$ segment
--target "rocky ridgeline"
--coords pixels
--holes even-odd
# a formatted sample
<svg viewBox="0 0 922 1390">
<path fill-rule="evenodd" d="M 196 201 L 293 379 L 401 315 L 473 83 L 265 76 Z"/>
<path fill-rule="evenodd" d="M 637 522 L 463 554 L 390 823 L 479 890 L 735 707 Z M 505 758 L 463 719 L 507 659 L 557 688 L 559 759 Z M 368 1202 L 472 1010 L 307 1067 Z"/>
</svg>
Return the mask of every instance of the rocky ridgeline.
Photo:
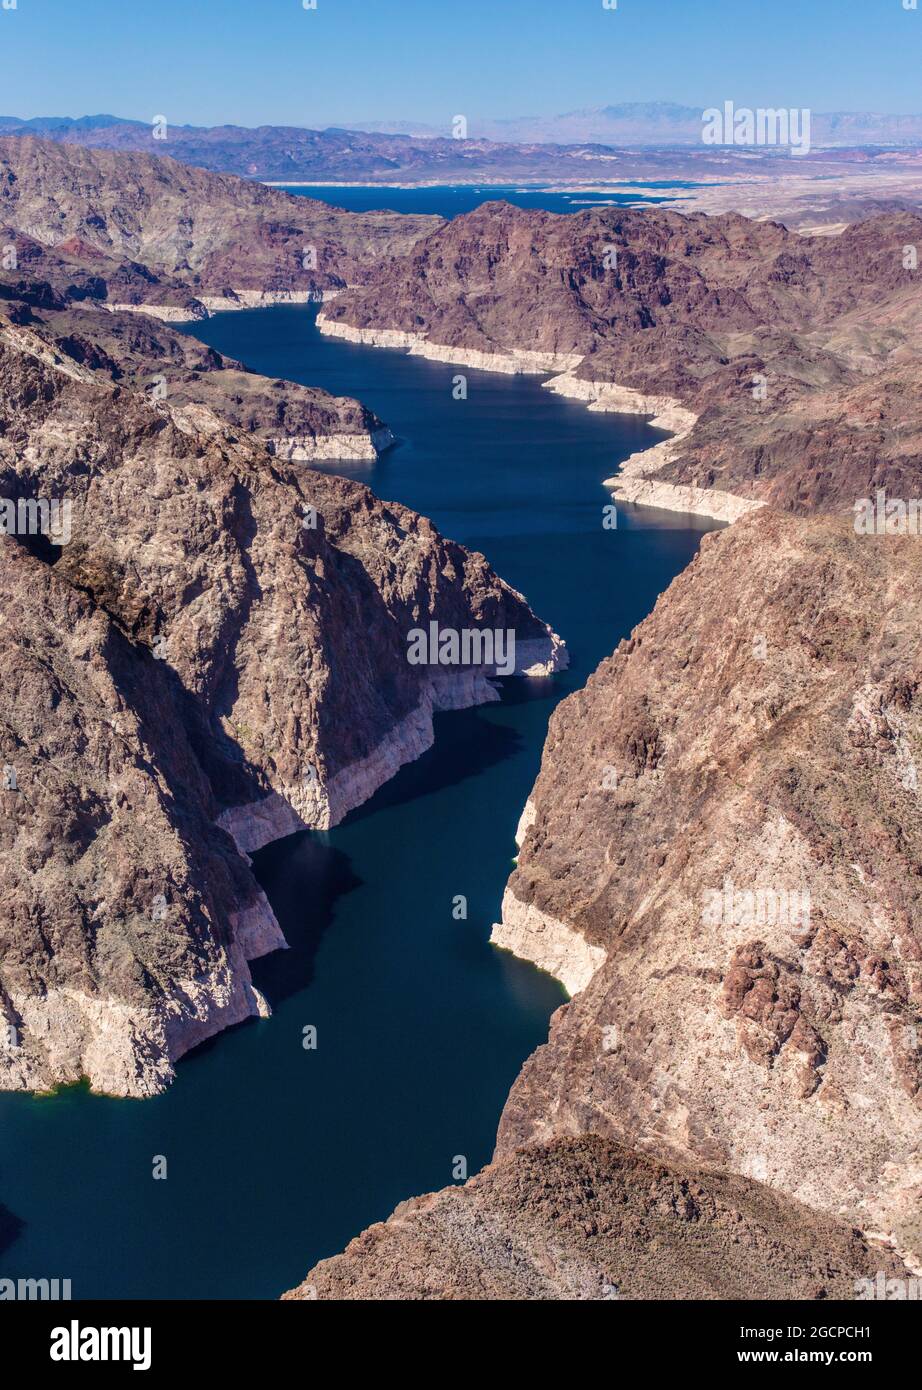
<svg viewBox="0 0 922 1390">
<path fill-rule="evenodd" d="M 579 188 L 601 181 L 692 181 L 686 188 L 659 188 L 657 197 L 692 199 L 713 191 L 760 204 L 753 191 L 761 185 L 794 185 L 792 195 L 782 199 L 798 217 L 816 219 L 816 207 L 831 204 L 838 222 L 851 206 L 863 207 L 885 192 L 913 199 L 918 188 L 918 148 L 922 123 L 918 116 L 890 117 L 867 113 L 812 113 L 812 147 L 793 161 L 775 145 L 710 145 L 703 143 L 703 110 L 667 103 L 644 103 L 573 112 L 552 118 L 472 122 L 469 133 L 456 117 L 449 128 L 409 133 L 264 125 L 259 127 L 174 125 L 161 119 L 145 122 L 111 117 L 0 119 L 0 135 L 60 142 L 67 148 L 107 149 L 165 156 L 217 172 L 276 182 L 460 183 L 477 184 L 559 179 Z"/>
<path fill-rule="evenodd" d="M 0 305 L 8 318 L 40 335 L 59 357 L 71 359 L 114 380 L 170 399 L 175 419 L 183 408 L 194 428 L 207 431 L 228 424 L 259 438 L 279 457 L 296 463 L 331 458 L 372 459 L 393 440 L 385 426 L 360 404 L 312 388 L 267 379 L 172 330 L 169 323 L 200 319 L 215 311 L 321 300 L 358 281 L 379 259 L 388 263 L 440 220 L 383 212 L 355 215 L 242 180 L 188 168 L 154 154 L 112 154 L 32 139 L 0 138 Z"/>
<path fill-rule="evenodd" d="M 407 252 L 419 237 L 439 225 L 439 218 L 379 212 L 357 215 L 239 178 L 189 167 L 153 153 L 114 153 L 30 138 L 0 137 L 0 225 L 29 240 L 21 253 L 33 262 L 30 274 L 111 304 L 161 308 L 170 316 L 197 317 L 214 308 L 306 299 L 361 281 L 368 268 Z"/>
</svg>

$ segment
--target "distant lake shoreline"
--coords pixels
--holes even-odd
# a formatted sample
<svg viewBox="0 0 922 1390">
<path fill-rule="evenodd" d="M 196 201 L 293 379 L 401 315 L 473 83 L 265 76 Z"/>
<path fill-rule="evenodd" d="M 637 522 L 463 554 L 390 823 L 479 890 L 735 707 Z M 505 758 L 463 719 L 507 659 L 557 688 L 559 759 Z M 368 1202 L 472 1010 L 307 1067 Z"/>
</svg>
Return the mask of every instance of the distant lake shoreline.
<svg viewBox="0 0 922 1390">
<path fill-rule="evenodd" d="M 308 181 L 263 181 L 264 186 L 288 189 L 312 187 L 374 188 L 389 189 L 438 188 L 448 187 L 486 189 L 513 188 L 567 192 L 577 192 L 606 191 L 629 187 L 644 188 L 689 188 L 718 186 L 721 181 L 713 180 L 700 181 L 635 179 L 637 180 L 593 181 L 591 185 L 555 182 L 521 180 L 511 183 L 507 181 L 493 183 L 481 181 L 433 180 L 385 183 L 370 181 L 340 181 L 332 180 Z"/>
<path fill-rule="evenodd" d="M 665 181 L 631 180 L 608 184 L 597 181 L 580 184 L 519 181 L 460 183 L 456 181 L 387 184 L 354 182 L 298 182 L 265 184 L 297 196 L 311 197 L 348 211 L 363 212 L 386 210 L 409 214 L 434 214 L 449 218 L 469 212 L 486 202 L 502 200 L 523 208 L 562 214 L 581 212 L 591 207 L 622 206 L 654 206 L 684 199 L 685 191 L 712 185 L 675 180 Z"/>
</svg>

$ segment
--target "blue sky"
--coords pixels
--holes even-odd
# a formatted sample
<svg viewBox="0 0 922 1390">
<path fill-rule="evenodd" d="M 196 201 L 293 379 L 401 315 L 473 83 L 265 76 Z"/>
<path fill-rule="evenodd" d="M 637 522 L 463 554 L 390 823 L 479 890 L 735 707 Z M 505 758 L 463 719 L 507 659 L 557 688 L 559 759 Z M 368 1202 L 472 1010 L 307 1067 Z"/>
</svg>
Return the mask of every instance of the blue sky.
<svg viewBox="0 0 922 1390">
<path fill-rule="evenodd" d="M 606 10 L 599 0 L 317 0 L 317 10 L 305 10 L 300 0 L 17 0 L 16 10 L 0 9 L 0 114 L 27 116 L 109 112 L 148 120 L 161 112 L 173 123 L 359 124 L 362 119 L 409 119 L 445 126 L 455 113 L 487 117 L 542 115 L 624 101 L 667 99 L 695 105 L 737 104 L 908 112 L 922 111 L 922 8 L 906 11 L 901 0 L 618 0 L 617 10 Z"/>
</svg>

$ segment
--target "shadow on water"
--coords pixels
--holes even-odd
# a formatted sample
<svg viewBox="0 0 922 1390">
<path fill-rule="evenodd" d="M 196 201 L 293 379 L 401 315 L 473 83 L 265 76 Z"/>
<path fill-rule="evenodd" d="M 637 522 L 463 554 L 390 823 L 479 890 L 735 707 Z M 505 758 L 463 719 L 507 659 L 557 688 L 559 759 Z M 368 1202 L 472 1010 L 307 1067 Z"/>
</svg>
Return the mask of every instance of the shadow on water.
<svg viewBox="0 0 922 1390">
<path fill-rule="evenodd" d="M 556 702 L 560 697 L 559 677 L 540 676 L 542 677 L 515 677 L 507 678 L 502 681 L 502 695 L 501 702 L 503 706 L 509 707 L 543 701 Z"/>
<path fill-rule="evenodd" d="M 350 826 L 391 809 L 479 778 L 486 772 L 518 754 L 524 745 L 521 736 L 515 729 L 495 724 L 483 716 L 482 710 L 496 708 L 496 705 L 434 715 L 435 744 L 414 762 L 405 765 L 398 774 L 387 782 L 366 802 L 349 813 L 342 824 Z"/>
<path fill-rule="evenodd" d="M 25 1223 L 5 1207 L 0 1204 L 0 1256 L 15 1242 L 24 1229 Z"/>
<path fill-rule="evenodd" d="M 325 932 L 333 922 L 340 899 L 364 885 L 345 852 L 330 845 L 326 833 L 305 831 L 267 845 L 252 856 L 255 876 L 268 897 L 290 949 L 276 952 L 251 963 L 252 981 L 274 1007 L 313 981 L 315 959 Z M 425 754 L 399 771 L 366 802 L 349 813 L 343 822 L 345 828 L 476 778 L 523 751 L 523 739 L 517 730 L 490 722 L 476 708 L 434 716 L 435 743 Z M 504 691 L 504 703 L 517 703 L 516 693 Z M 505 686 L 526 686 L 528 682 L 510 679 Z M 197 1052 L 216 1042 L 211 1038 Z"/>
<path fill-rule="evenodd" d="M 274 842 L 253 855 L 254 871 L 271 904 L 289 947 L 288 951 L 276 951 L 251 963 L 251 977 L 273 1008 L 283 1000 L 308 986 L 313 981 L 316 956 L 324 934 L 333 921 L 338 900 L 362 886 L 362 879 L 354 872 L 347 854 L 324 843 L 322 834 L 305 831 Z"/>
</svg>

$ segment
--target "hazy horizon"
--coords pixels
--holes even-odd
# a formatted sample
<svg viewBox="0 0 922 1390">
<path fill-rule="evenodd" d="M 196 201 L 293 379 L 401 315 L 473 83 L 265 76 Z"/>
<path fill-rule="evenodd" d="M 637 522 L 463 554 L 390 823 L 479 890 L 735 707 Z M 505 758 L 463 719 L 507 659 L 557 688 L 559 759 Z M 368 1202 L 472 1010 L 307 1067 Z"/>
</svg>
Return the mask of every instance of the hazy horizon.
<svg viewBox="0 0 922 1390">
<path fill-rule="evenodd" d="M 315 122 L 261 120 L 254 123 L 232 120 L 220 121 L 207 125 L 195 120 L 175 119 L 169 123 L 176 128 L 219 128 L 223 126 L 250 129 L 272 126 L 321 131 L 335 129 L 384 133 L 407 134 L 412 126 L 436 134 L 451 135 L 451 117 L 439 125 L 401 115 L 379 115 L 336 120 L 320 118 Z M 529 122 L 551 122 L 570 116 L 598 113 L 622 107 L 653 108 L 679 107 L 690 112 L 707 110 L 707 102 L 679 102 L 667 97 L 652 97 L 647 99 L 628 102 L 615 101 L 558 111 L 523 111 L 513 116 L 495 117 L 485 112 L 474 121 L 476 139 L 476 120 L 492 125 L 513 124 Z M 83 111 L 39 110 L 25 114 L 21 111 L 8 109 L 0 111 L 0 119 L 15 119 L 27 122 L 46 120 L 73 121 L 113 118 L 149 126 L 152 119 L 146 115 L 118 110 L 100 110 Z M 894 112 L 862 107 L 812 108 L 813 116 L 863 115 L 896 119 L 922 118 L 922 96 L 915 110 Z"/>
</svg>

